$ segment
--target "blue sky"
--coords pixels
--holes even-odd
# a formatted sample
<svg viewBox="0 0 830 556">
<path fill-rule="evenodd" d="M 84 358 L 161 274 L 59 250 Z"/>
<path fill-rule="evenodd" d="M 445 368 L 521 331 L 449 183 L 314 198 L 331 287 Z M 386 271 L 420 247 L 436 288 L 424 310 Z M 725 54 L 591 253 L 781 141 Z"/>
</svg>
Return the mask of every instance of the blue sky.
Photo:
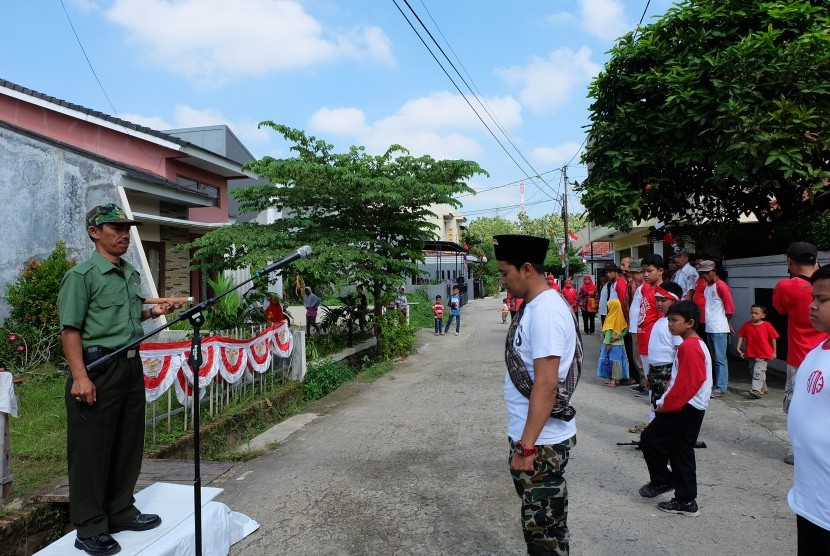
<svg viewBox="0 0 830 556">
<path fill-rule="evenodd" d="M 516 217 L 520 200 L 519 182 L 524 180 L 526 213 L 534 217 L 561 211 L 562 167 L 568 165 L 568 179 L 581 180 L 587 174 L 578 157 L 588 119 L 587 83 L 601 70 L 615 38 L 635 28 L 647 5 L 645 24 L 668 9 L 670 0 L 559 0 L 515 2 L 491 0 L 408 0 L 412 7 L 471 86 L 482 96 L 482 107 L 419 26 L 422 35 L 514 160 L 504 152 L 429 54 L 392 0 L 62 0 L 4 1 L 0 8 L 4 25 L 0 38 L 0 77 L 20 85 L 159 130 L 226 123 L 255 156 L 290 157 L 286 144 L 274 131 L 256 129 L 260 121 L 271 120 L 308 131 L 344 150 L 351 145 L 365 145 L 373 155 L 398 142 L 417 155 L 475 160 L 492 175 L 476 177 L 469 184 L 482 193 L 463 197 L 463 213 L 472 221 L 479 216 Z M 98 84 L 68 20 L 74 27 L 102 87 Z M 396 0 L 415 25 L 419 25 L 403 0 Z M 571 196 L 568 203 L 579 211 L 578 198 Z"/>
</svg>

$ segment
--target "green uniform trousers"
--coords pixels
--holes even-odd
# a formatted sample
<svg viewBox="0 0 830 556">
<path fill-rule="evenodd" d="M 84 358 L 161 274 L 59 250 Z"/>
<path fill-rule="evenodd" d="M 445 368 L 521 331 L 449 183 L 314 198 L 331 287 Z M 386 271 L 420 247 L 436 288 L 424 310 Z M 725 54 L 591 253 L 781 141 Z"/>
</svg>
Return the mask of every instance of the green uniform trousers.
<svg viewBox="0 0 830 556">
<path fill-rule="evenodd" d="M 145 411 L 146 406 L 141 358 L 115 359 L 88 373 L 95 386 L 97 402 L 92 405 L 80 402 L 70 395 L 72 377 L 67 380 L 65 399 L 67 414 L 67 445 L 70 498 L 70 518 L 77 528 L 78 537 L 83 538 L 107 532 L 112 525 L 127 521 L 139 513 L 134 504 L 133 492 L 140 472 L 143 452 Z"/>
<path fill-rule="evenodd" d="M 567 523 L 568 505 L 567 485 L 563 474 L 568 462 L 570 449 L 576 445 L 576 436 L 555 445 L 536 446 L 539 450 L 534 462 L 534 473 L 531 474 L 510 469 L 516 491 L 522 500 L 521 518 L 528 554 L 532 556 L 565 556 L 569 555 L 570 541 Z M 516 444 L 510 439 L 511 455 Z"/>
</svg>

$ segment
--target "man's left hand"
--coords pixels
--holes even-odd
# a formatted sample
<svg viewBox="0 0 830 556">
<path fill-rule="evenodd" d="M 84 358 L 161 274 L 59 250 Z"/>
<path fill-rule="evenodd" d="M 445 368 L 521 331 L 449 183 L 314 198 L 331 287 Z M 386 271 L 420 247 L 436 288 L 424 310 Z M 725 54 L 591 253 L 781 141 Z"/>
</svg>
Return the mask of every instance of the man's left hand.
<svg viewBox="0 0 830 556">
<path fill-rule="evenodd" d="M 511 458 L 510 464 L 513 469 L 524 472 L 529 473 L 534 473 L 534 465 L 535 455 L 531 456 L 523 456 L 519 454 L 514 452 Z"/>
</svg>

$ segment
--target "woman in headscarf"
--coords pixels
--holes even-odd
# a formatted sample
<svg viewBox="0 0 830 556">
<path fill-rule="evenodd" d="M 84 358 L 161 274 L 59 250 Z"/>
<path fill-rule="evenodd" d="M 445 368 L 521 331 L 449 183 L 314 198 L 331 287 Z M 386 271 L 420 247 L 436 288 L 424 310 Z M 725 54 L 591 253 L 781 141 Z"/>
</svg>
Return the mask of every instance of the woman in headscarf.
<svg viewBox="0 0 830 556">
<path fill-rule="evenodd" d="M 578 294 L 577 290 L 574 285 L 572 280 L 569 278 L 564 281 L 564 286 L 562 289 L 562 294 L 574 313 L 578 312 L 577 311 L 577 298 Z"/>
<path fill-rule="evenodd" d="M 623 338 L 627 332 L 627 323 L 623 315 L 621 303 L 616 299 L 610 299 L 608 303 L 608 314 L 602 326 L 603 336 L 597 375 L 607 379 L 603 384 L 610 387 L 616 387 L 620 380 L 627 380 L 629 376 L 626 352 Z"/>
<path fill-rule="evenodd" d="M 577 299 L 577 304 L 581 311 L 583 323 L 583 332 L 587 335 L 593 335 L 595 332 L 595 318 L 598 308 L 597 290 L 596 285 L 590 275 L 585 275 Z"/>
<path fill-rule="evenodd" d="M 310 337 L 310 331 L 312 326 L 316 329 L 317 333 L 320 333 L 320 329 L 316 321 L 318 313 L 318 309 L 321 302 L 321 299 L 313 293 L 310 287 L 305 287 L 304 305 L 306 309 L 306 337 Z"/>
</svg>

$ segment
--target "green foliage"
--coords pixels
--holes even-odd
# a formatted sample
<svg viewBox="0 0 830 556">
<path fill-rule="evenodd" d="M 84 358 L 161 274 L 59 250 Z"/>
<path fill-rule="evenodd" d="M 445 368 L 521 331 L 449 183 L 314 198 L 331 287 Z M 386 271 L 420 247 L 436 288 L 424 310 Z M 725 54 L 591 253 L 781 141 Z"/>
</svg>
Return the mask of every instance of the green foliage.
<svg viewBox="0 0 830 556">
<path fill-rule="evenodd" d="M 205 330 L 227 330 L 247 324 L 261 324 L 267 322 L 261 311 L 257 309 L 255 302 L 263 300 L 264 295 L 255 293 L 249 295 L 241 296 L 234 292 L 220 298 L 211 308 L 203 313 L 205 321 L 201 328 Z M 231 276 L 220 273 L 215 279 L 206 278 L 206 282 L 217 296 L 231 289 L 235 285 Z M 171 328 L 178 330 L 188 330 L 192 328 L 188 321 L 181 321 Z"/>
<path fill-rule="evenodd" d="M 345 362 L 333 362 L 329 360 L 324 360 L 319 362 L 310 362 L 304 379 L 305 395 L 307 401 L 313 401 L 319 399 L 332 392 L 345 383 L 351 381 L 354 377 L 354 373 Z"/>
<path fill-rule="evenodd" d="M 10 319 L 14 325 L 28 325 L 35 328 L 47 327 L 57 327 L 59 323 L 57 308 L 57 298 L 63 276 L 76 262 L 68 258 L 64 242 L 58 242 L 52 253 L 44 260 L 31 259 L 26 262 L 16 282 L 6 286 L 4 299 L 10 308 Z"/>
<path fill-rule="evenodd" d="M 410 326 L 415 329 L 430 328 L 434 328 L 434 314 L 432 310 L 432 305 L 435 299 L 429 299 L 425 289 L 419 288 L 407 294 L 409 304 L 409 318 Z"/>
<path fill-rule="evenodd" d="M 57 308 L 57 298 L 63 276 L 76 262 L 69 259 L 63 242 L 58 242 L 52 253 L 43 262 L 33 258 L 25 262 L 17 281 L 6 286 L 4 299 L 10 308 L 10 315 L 0 332 L 0 364 L 16 370 L 28 371 L 61 357 L 60 330 Z"/>
<path fill-rule="evenodd" d="M 412 352 L 415 340 L 415 331 L 413 327 L 407 324 L 400 317 L 400 312 L 396 310 L 388 310 L 376 319 L 379 332 L 381 356 L 384 359 L 390 359 L 406 355 Z"/>
<path fill-rule="evenodd" d="M 335 153 L 332 146 L 301 131 L 271 122 L 262 122 L 262 126 L 271 127 L 291 143 L 295 157 L 282 159 L 267 157 L 249 164 L 248 169 L 271 181 L 273 185 L 245 187 L 232 192 L 243 212 L 274 208 L 283 211 L 283 217 L 271 224 L 245 223 L 212 231 L 194 242 L 199 256 L 217 259 L 225 269 L 248 265 L 257 267 L 302 243 L 313 247 L 313 255 L 292 265 L 309 284 L 365 282 L 377 305 L 382 286 L 419 273 L 417 263 L 423 260 L 423 241 L 436 236 L 429 207 L 438 204 L 459 205 L 455 195 L 474 192 L 464 182 L 472 176 L 486 173 L 476 162 L 461 160 L 435 160 L 430 156 L 414 157 L 403 147 L 394 145 L 381 155 L 371 156 L 361 147 L 353 147 L 344 153 Z"/>
<path fill-rule="evenodd" d="M 665 222 L 737 221 L 740 214 L 755 214 L 760 221 L 779 218 L 794 220 L 813 209 L 808 199 L 826 207 L 826 179 L 830 177 L 827 166 L 830 136 L 822 131 L 830 116 L 830 13 L 824 0 L 790 1 L 702 0 L 677 4 L 659 20 L 623 37 L 611 52 L 611 59 L 590 87 L 592 121 L 583 162 L 592 166 L 587 180 L 582 184 L 583 202 L 594 222 L 628 229 L 633 222 L 655 218 Z"/>
</svg>

